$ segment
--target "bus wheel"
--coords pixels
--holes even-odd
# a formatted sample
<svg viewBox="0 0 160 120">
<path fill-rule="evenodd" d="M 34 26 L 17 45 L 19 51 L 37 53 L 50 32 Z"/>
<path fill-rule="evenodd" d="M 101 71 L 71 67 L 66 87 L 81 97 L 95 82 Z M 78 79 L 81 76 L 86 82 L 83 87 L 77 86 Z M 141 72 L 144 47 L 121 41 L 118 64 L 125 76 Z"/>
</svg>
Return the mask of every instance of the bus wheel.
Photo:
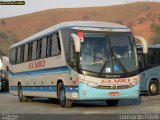
<svg viewBox="0 0 160 120">
<path fill-rule="evenodd" d="M 27 102 L 28 100 L 29 99 L 25 96 L 23 96 L 23 93 L 21 84 L 19 85 L 18 86 L 18 93 L 19 101 L 22 102 Z"/>
<path fill-rule="evenodd" d="M 58 85 L 59 91 L 59 100 L 61 107 L 68 108 L 72 106 L 72 101 L 66 98 L 66 94 L 65 90 L 64 85 L 63 83 L 59 83 Z"/>
<path fill-rule="evenodd" d="M 148 89 L 149 95 L 154 95 L 158 94 L 158 89 L 159 85 L 158 87 L 158 82 L 154 80 L 152 80 L 151 82 L 150 80 L 149 87 L 149 91 Z"/>
<path fill-rule="evenodd" d="M 117 106 L 119 102 L 119 100 L 106 100 L 107 105 L 110 106 Z"/>
</svg>

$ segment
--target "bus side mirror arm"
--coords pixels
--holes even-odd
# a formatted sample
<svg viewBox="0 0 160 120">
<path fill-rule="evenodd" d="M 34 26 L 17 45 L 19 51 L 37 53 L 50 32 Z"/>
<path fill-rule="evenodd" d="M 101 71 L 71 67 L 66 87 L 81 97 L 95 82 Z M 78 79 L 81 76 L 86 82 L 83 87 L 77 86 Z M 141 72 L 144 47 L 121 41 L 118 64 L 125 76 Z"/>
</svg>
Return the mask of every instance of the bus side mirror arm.
<svg viewBox="0 0 160 120">
<path fill-rule="evenodd" d="M 143 52 L 144 58 L 144 68 L 147 67 L 147 63 L 148 63 L 147 59 L 148 47 L 147 41 L 143 38 L 139 36 L 134 36 L 134 38 L 142 43 Z"/>
<path fill-rule="evenodd" d="M 80 39 L 76 34 L 72 33 L 71 35 L 74 41 L 75 46 L 75 50 L 76 52 L 80 52 Z"/>
<path fill-rule="evenodd" d="M 81 48 L 80 44 L 81 46 L 80 39 L 76 34 L 71 34 L 72 37 L 74 41 L 75 46 L 75 50 L 77 53 L 77 59 L 76 64 L 77 70 L 80 74 L 81 73 L 80 66 L 80 48 Z"/>
<path fill-rule="evenodd" d="M 147 41 L 143 38 L 139 36 L 134 36 L 134 38 L 142 43 L 143 50 L 143 54 L 147 54 L 148 52 L 148 45 Z"/>
</svg>

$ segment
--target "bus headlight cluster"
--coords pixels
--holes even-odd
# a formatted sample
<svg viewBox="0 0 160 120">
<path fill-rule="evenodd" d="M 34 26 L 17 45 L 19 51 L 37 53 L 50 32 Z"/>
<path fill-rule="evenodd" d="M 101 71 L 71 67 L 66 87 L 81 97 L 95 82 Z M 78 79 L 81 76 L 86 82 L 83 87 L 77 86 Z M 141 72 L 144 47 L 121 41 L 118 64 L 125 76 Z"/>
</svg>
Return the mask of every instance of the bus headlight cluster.
<svg viewBox="0 0 160 120">
<path fill-rule="evenodd" d="M 130 86 L 134 86 L 138 84 L 138 82 L 136 81 L 134 81 L 130 83 Z"/>
<path fill-rule="evenodd" d="M 86 81 L 83 79 L 79 79 L 79 82 L 84 83 Z"/>
<path fill-rule="evenodd" d="M 88 86 L 94 86 L 94 87 L 98 85 L 96 83 L 86 82 L 85 84 Z"/>
<path fill-rule="evenodd" d="M 80 82 L 88 86 L 95 86 L 93 87 L 98 86 L 98 83 L 95 83 L 87 81 L 80 79 L 79 78 L 79 82 Z"/>
</svg>

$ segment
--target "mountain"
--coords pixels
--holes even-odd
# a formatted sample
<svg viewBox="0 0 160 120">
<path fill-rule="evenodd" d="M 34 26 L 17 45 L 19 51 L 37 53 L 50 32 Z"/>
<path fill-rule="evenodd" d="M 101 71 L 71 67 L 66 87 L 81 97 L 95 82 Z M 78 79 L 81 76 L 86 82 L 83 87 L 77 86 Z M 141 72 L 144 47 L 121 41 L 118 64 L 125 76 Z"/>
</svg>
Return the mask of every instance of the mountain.
<svg viewBox="0 0 160 120">
<path fill-rule="evenodd" d="M 9 46 L 18 41 L 20 41 L 27 37 L 28 37 L 42 30 L 61 22 L 68 21 L 78 21 L 82 20 L 87 21 L 98 21 L 113 22 L 126 25 L 127 26 L 131 29 L 134 34 L 135 35 L 139 35 L 143 37 L 147 40 L 149 44 L 158 43 L 160 39 L 160 7 L 160 3 L 154 2 L 139 2 L 135 3 L 132 3 L 128 4 L 111 6 L 103 7 L 99 7 L 77 8 L 73 8 L 53 9 L 47 10 L 30 14 L 23 15 L 9 18 L 0 19 L 0 54 L 8 54 L 8 52 Z"/>
</svg>

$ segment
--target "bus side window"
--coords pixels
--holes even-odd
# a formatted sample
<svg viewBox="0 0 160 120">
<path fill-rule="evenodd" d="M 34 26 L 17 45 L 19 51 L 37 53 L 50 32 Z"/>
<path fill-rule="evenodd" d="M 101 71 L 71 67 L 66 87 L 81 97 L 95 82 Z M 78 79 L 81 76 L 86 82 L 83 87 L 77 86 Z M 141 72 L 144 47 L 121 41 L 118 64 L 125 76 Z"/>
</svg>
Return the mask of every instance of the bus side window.
<svg viewBox="0 0 160 120">
<path fill-rule="evenodd" d="M 9 59 L 11 60 L 9 60 L 11 64 L 15 64 L 15 60 L 16 56 L 15 51 L 16 53 L 16 49 L 14 49 L 10 50 L 10 52 Z"/>
<path fill-rule="evenodd" d="M 159 65 L 160 63 L 160 51 L 158 51 L 158 61 L 157 61 Z"/>
<path fill-rule="evenodd" d="M 42 53 L 42 39 L 41 39 L 37 41 L 37 59 L 41 58 L 42 56 L 41 57 Z"/>
<path fill-rule="evenodd" d="M 138 51 L 138 58 L 140 69 L 144 69 L 144 59 L 142 51 Z"/>
<path fill-rule="evenodd" d="M 149 65 L 156 65 L 157 63 L 158 58 L 157 53 L 158 52 L 154 50 L 150 50 L 148 54 L 148 61 Z"/>
<path fill-rule="evenodd" d="M 51 55 L 54 56 L 59 55 L 61 53 L 61 49 L 59 36 L 58 33 L 54 33 L 52 36 L 52 50 Z"/>
<path fill-rule="evenodd" d="M 28 61 L 32 60 L 32 46 L 33 42 L 32 42 L 28 44 Z"/>
<path fill-rule="evenodd" d="M 158 51 L 156 49 L 154 52 L 153 50 L 154 60 L 155 58 L 154 63 L 156 66 L 158 63 Z"/>
<path fill-rule="evenodd" d="M 148 64 L 151 65 L 153 64 L 153 59 L 152 61 L 153 58 L 153 56 L 150 50 L 148 53 Z"/>
<path fill-rule="evenodd" d="M 46 51 L 47 57 L 50 57 L 51 55 L 52 42 L 52 35 L 51 35 L 47 37 L 47 50 Z"/>
<path fill-rule="evenodd" d="M 32 60 L 35 60 L 37 58 L 36 55 L 37 45 L 37 41 L 34 41 L 33 43 L 32 56 Z"/>
<path fill-rule="evenodd" d="M 42 50 L 41 57 L 44 58 L 46 57 L 46 53 L 47 43 L 47 38 L 46 37 L 42 39 Z"/>
<path fill-rule="evenodd" d="M 16 48 L 15 51 L 15 65 L 17 62 L 18 52 L 18 48 Z"/>
<path fill-rule="evenodd" d="M 17 63 L 20 63 L 20 57 L 21 47 L 18 47 L 17 59 Z"/>
<path fill-rule="evenodd" d="M 26 44 L 24 48 L 25 49 L 24 52 L 25 50 L 24 55 L 24 62 L 27 62 L 28 60 L 28 44 Z"/>
<path fill-rule="evenodd" d="M 25 50 L 24 52 L 25 48 L 24 50 L 25 46 L 23 46 L 25 45 L 21 46 L 20 59 L 21 64 L 23 61 L 24 63 L 24 54 Z"/>
</svg>

